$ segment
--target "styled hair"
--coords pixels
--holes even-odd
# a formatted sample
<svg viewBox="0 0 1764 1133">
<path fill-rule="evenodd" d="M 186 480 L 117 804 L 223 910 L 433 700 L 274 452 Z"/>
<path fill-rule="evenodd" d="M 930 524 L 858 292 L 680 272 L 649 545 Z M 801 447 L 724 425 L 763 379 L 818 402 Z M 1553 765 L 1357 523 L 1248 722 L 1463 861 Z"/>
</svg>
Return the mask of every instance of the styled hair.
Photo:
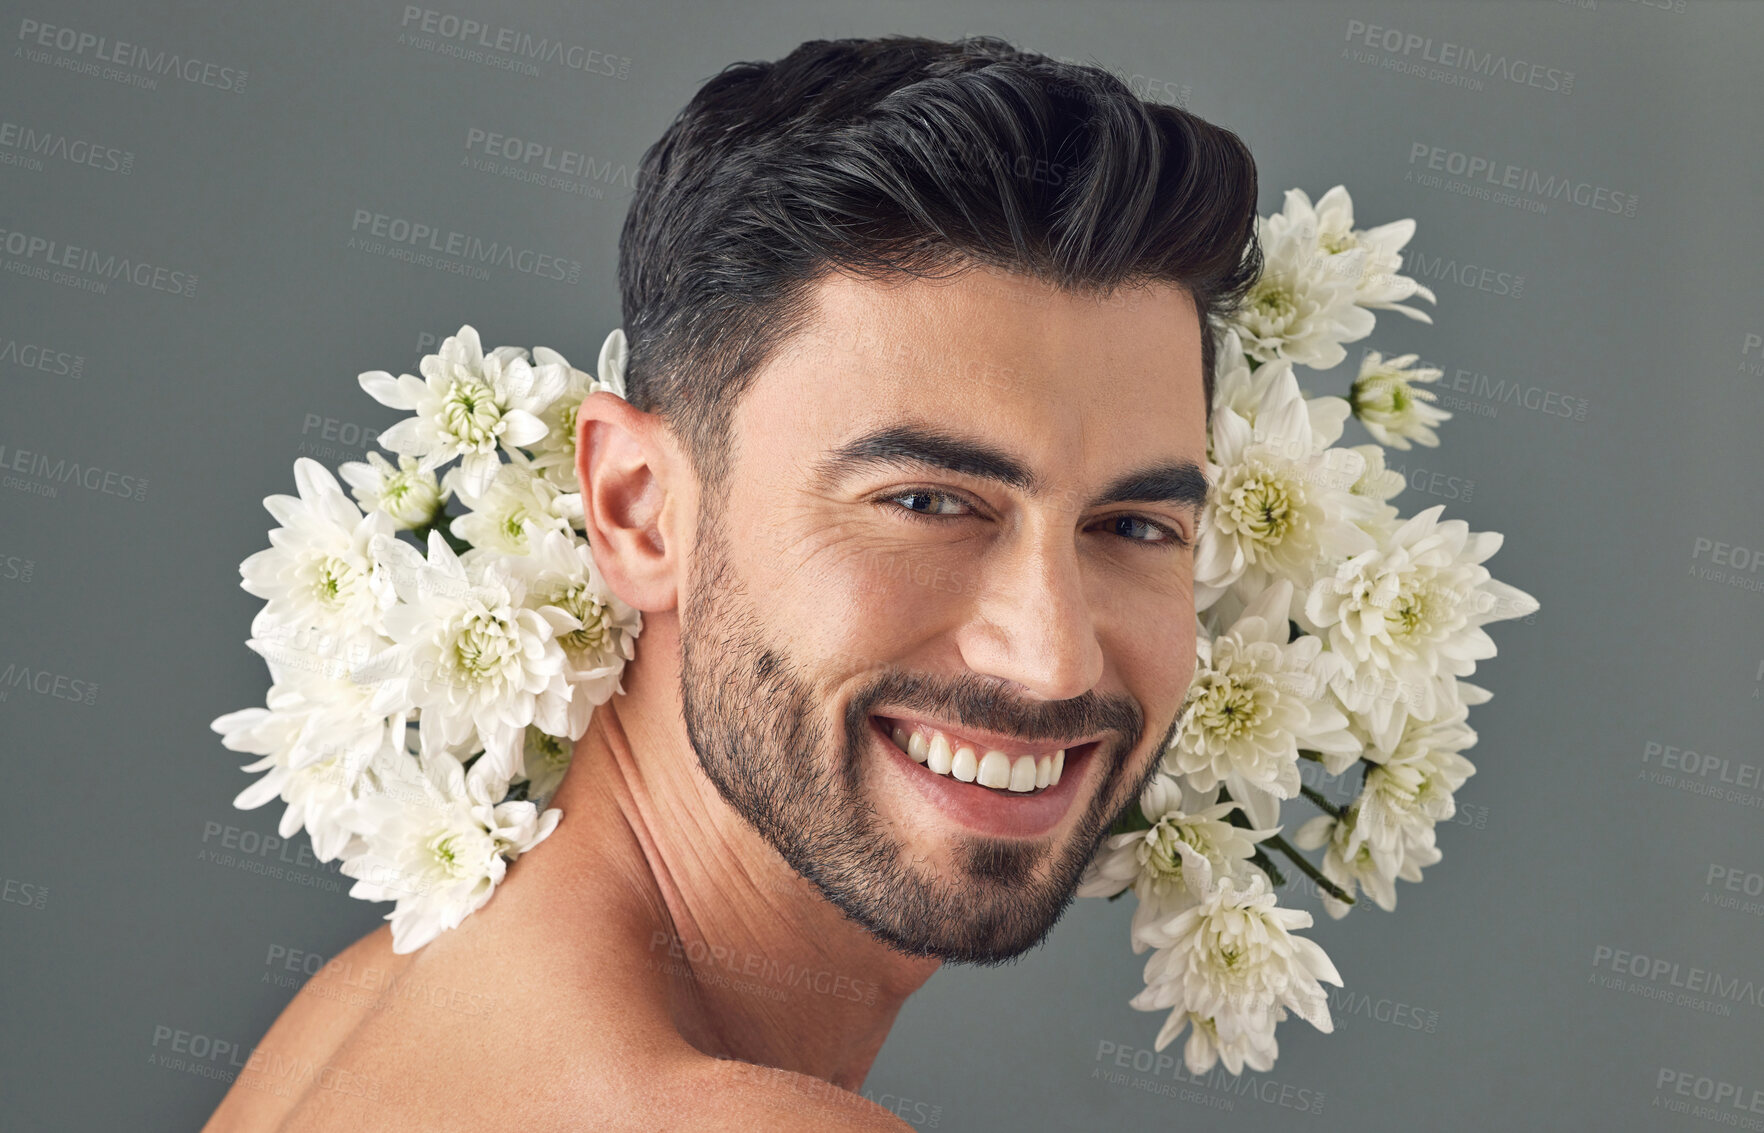
<svg viewBox="0 0 1764 1133">
<path fill-rule="evenodd" d="M 1098 294 L 1152 281 L 1179 285 L 1191 296 L 1200 319 L 1206 410 L 1212 403 L 1214 344 L 1210 321 L 1240 303 L 1262 268 L 1255 230 L 1257 183 L 1253 157 L 1238 136 L 1175 106 L 1147 103 L 1111 72 L 1019 50 L 999 38 L 973 37 L 952 42 L 898 37 L 807 41 L 779 61 L 733 63 L 703 85 L 643 158 L 619 242 L 622 322 L 628 341 L 626 396 L 635 407 L 660 415 L 681 440 L 711 498 L 720 498 L 729 458 L 728 428 L 735 404 L 772 351 L 814 316 L 813 284 L 832 269 L 874 279 L 896 274 L 942 278 L 981 264 L 1023 273 L 1067 291 Z"/>
</svg>

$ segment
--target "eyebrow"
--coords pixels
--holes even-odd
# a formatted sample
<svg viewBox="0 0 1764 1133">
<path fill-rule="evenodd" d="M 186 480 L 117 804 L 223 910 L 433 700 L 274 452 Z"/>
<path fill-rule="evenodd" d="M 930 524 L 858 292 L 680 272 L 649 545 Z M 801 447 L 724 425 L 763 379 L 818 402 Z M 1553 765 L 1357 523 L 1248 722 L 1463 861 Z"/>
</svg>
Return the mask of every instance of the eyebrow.
<svg viewBox="0 0 1764 1133">
<path fill-rule="evenodd" d="M 1026 463 L 990 443 L 915 425 L 888 425 L 859 436 L 824 455 L 814 466 L 813 480 L 822 487 L 831 487 L 861 471 L 874 467 L 937 468 L 1005 485 L 1037 498 L 1047 492 L 1045 483 Z M 1181 458 L 1127 472 L 1109 483 L 1087 506 L 1127 502 L 1173 505 L 1197 515 L 1204 507 L 1210 485 L 1202 468 L 1191 459 Z"/>
</svg>

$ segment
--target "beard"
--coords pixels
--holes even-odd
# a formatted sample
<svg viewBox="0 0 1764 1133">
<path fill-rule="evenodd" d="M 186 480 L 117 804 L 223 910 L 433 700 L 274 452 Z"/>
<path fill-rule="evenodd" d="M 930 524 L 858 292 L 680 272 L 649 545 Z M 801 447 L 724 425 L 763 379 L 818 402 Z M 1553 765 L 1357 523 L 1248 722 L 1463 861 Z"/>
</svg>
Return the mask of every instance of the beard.
<svg viewBox="0 0 1764 1133">
<path fill-rule="evenodd" d="M 681 702 L 687 734 L 705 773 L 725 800 L 802 876 L 850 919 L 900 952 L 956 962 L 998 965 L 1040 944 L 1071 902 L 1081 877 L 1115 820 L 1135 805 L 1159 766 L 1154 758 L 1125 795 L 1126 760 L 1143 734 L 1143 716 L 1132 699 L 1085 696 L 1027 707 L 978 677 L 961 682 L 885 672 L 853 695 L 835 736 L 823 720 L 829 700 L 767 633 L 730 561 L 720 531 L 720 506 L 701 511 L 681 621 Z M 917 869 L 892 824 L 878 813 L 863 784 L 864 761 L 872 755 L 870 711 L 886 704 L 1000 732 L 1033 735 L 1116 734 L 1100 743 L 1093 757 L 1103 761 L 1107 772 L 1066 842 L 959 835 L 950 860 Z"/>
</svg>

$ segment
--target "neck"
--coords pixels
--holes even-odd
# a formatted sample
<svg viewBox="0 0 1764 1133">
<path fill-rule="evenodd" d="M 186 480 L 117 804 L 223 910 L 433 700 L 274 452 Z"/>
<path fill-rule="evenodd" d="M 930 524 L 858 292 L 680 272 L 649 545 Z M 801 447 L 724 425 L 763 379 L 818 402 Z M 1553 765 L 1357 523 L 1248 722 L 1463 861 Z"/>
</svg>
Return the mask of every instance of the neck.
<svg viewBox="0 0 1764 1133">
<path fill-rule="evenodd" d="M 861 1086 L 902 1005 L 941 964 L 937 959 L 902 955 L 850 920 L 796 872 L 726 803 L 700 767 L 680 717 L 677 618 L 671 611 L 645 616 L 643 647 L 621 678 L 625 691 L 597 707 L 552 803 L 565 815 L 545 844 L 515 866 L 493 904 L 513 895 L 522 873 L 520 915 L 530 931 L 552 936 L 587 974 L 606 967 L 606 956 L 585 955 L 578 944 L 616 932 L 615 945 L 633 959 L 634 979 L 659 994 L 680 1037 L 704 1053 L 805 1073 L 853 1091 Z"/>
</svg>

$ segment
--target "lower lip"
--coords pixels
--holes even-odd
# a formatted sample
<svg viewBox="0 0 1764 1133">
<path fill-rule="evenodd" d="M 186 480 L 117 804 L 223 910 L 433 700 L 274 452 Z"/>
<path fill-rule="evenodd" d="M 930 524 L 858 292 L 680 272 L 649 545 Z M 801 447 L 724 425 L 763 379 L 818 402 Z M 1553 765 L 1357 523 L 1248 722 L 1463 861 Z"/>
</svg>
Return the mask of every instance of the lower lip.
<svg viewBox="0 0 1764 1133">
<path fill-rule="evenodd" d="M 990 835 L 1021 838 L 1043 835 L 1055 827 L 1070 808 L 1101 740 L 1067 749 L 1060 782 L 1033 793 L 1019 793 L 993 789 L 935 773 L 896 746 L 877 717 L 868 717 L 869 729 L 891 765 L 897 768 L 909 786 L 940 812 L 978 832 Z"/>
</svg>

